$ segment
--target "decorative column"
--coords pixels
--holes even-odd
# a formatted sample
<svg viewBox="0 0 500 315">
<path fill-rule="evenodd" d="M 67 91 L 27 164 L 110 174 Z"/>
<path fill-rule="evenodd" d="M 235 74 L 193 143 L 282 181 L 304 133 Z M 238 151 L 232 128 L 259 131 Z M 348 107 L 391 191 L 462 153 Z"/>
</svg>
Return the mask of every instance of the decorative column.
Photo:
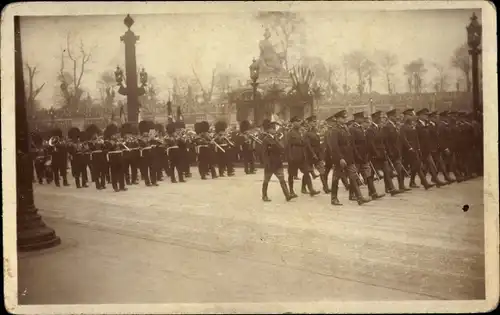
<svg viewBox="0 0 500 315">
<path fill-rule="evenodd" d="M 142 85 L 138 88 L 136 57 L 136 49 L 135 45 L 140 37 L 135 35 L 135 33 L 130 29 L 134 23 L 134 20 L 128 14 L 124 20 L 124 23 L 128 29 L 123 36 L 119 38 L 125 43 L 125 61 L 126 83 L 126 87 L 124 87 L 122 83 L 123 77 L 123 72 L 118 66 L 115 72 L 115 77 L 118 84 L 120 86 L 119 93 L 127 96 L 127 119 L 129 123 L 136 124 L 138 123 L 139 109 L 140 106 L 139 101 L 139 96 L 144 95 L 145 92 L 144 87 L 147 83 L 147 74 L 143 68 L 140 75 Z"/>
<path fill-rule="evenodd" d="M 25 87 L 23 73 L 23 64 L 21 48 L 20 17 L 15 15 L 14 20 L 15 44 L 15 96 L 16 106 L 15 110 L 16 128 L 16 155 L 17 209 L 16 213 L 17 219 L 17 246 L 19 251 L 30 251 L 43 249 L 53 247 L 58 245 L 62 242 L 53 229 L 45 225 L 34 204 L 33 183 L 32 184 L 33 165 L 30 153 L 30 140 L 27 119 Z"/>
<path fill-rule="evenodd" d="M 251 81 L 252 79 L 251 85 L 253 89 L 253 94 L 252 105 L 254 117 L 253 118 L 254 124 L 259 125 L 260 125 L 261 121 L 260 122 L 261 118 L 260 111 L 258 107 L 259 106 L 257 100 L 257 88 L 259 84 L 257 81 L 259 77 L 259 65 L 255 58 L 254 58 L 252 63 L 249 68 L 250 68 L 250 75 Z"/>
<path fill-rule="evenodd" d="M 479 78 L 479 71 L 478 66 L 479 60 L 479 56 L 481 53 L 481 49 L 480 47 L 482 38 L 482 27 L 479 23 L 476 15 L 473 13 L 470 24 L 466 27 L 468 38 L 469 53 L 471 56 L 472 85 L 472 108 L 475 114 L 477 119 L 481 119 L 482 113 L 482 100 L 480 95 Z"/>
</svg>

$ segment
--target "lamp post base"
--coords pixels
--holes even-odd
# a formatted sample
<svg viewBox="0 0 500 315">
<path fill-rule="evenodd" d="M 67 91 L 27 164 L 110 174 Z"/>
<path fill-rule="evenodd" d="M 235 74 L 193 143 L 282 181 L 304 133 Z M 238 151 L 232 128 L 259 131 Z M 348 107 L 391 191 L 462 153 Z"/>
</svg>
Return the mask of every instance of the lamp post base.
<svg viewBox="0 0 500 315">
<path fill-rule="evenodd" d="M 17 225 L 17 245 L 18 251 L 23 252 L 52 248 L 60 244 L 61 242 L 60 238 L 56 235 L 55 231 L 44 223 L 36 208 L 32 206 L 18 211 Z"/>
</svg>

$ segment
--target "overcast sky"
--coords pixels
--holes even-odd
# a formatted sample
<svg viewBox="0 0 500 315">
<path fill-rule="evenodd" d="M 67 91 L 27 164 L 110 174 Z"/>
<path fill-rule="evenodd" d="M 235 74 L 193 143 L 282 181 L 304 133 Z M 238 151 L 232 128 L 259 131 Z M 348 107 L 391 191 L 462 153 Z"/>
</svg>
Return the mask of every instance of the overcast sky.
<svg viewBox="0 0 500 315">
<path fill-rule="evenodd" d="M 340 65 L 342 54 L 361 49 L 369 53 L 379 50 L 389 50 L 398 55 L 399 64 L 395 69 L 397 80 L 397 91 L 406 91 L 406 80 L 403 76 L 403 65 L 414 59 L 423 58 L 429 70 L 425 78 L 429 82 L 436 75 L 431 63 L 436 62 L 449 67 L 451 89 L 455 87 L 457 71 L 450 68 L 450 58 L 456 48 L 466 41 L 466 27 L 473 10 L 430 10 L 425 11 L 348 12 L 309 12 L 301 13 L 304 20 L 299 40 L 294 50 L 295 54 L 321 57 L 327 62 Z M 191 66 L 195 67 L 203 83 L 208 87 L 212 69 L 216 66 L 229 68 L 246 79 L 248 75 L 248 67 L 253 57 L 259 57 L 258 41 L 263 38 L 264 28 L 250 13 L 225 13 L 221 14 L 183 14 L 133 15 L 135 23 L 132 29 L 141 38 L 137 44 L 137 64 L 157 79 L 161 98 L 168 98 L 168 89 L 171 85 L 170 76 L 175 75 L 192 75 Z M 87 48 L 94 47 L 92 58 L 83 79 L 83 87 L 93 95 L 98 96 L 96 82 L 103 71 L 113 71 L 118 64 L 124 66 L 124 46 L 119 37 L 127 30 L 123 23 L 124 16 L 45 17 L 26 17 L 21 20 L 24 61 L 38 68 L 37 84 L 47 83 L 39 98 L 45 108 L 55 103 L 58 86 L 56 75 L 60 66 L 61 49 L 65 46 L 67 33 L 71 34 L 75 51 L 81 39 Z M 386 86 L 382 78 L 375 78 L 373 89 L 385 94 Z M 355 84 L 353 75 L 350 83 Z"/>
</svg>

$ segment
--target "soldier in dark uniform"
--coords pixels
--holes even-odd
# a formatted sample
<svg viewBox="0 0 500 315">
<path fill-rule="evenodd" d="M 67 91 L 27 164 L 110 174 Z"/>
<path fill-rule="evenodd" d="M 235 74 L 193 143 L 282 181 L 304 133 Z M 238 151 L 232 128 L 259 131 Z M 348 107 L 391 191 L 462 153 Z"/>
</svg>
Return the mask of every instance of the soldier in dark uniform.
<svg viewBox="0 0 500 315">
<path fill-rule="evenodd" d="M 407 156 L 411 166 L 410 183 L 410 188 L 420 188 L 415 182 L 416 175 L 418 175 L 422 184 L 426 190 L 434 186 L 435 185 L 429 184 L 424 173 L 422 169 L 422 158 L 418 134 L 415 123 L 415 115 L 414 110 L 410 108 L 403 112 L 404 118 L 404 124 L 402 125 L 400 130 L 402 143 L 403 154 Z"/>
<path fill-rule="evenodd" d="M 384 134 L 381 126 L 382 120 L 382 111 L 376 111 L 371 115 L 372 119 L 366 131 L 366 139 L 372 164 L 375 171 L 382 170 L 384 182 L 385 190 L 393 196 L 404 192 L 395 188 L 392 179 L 392 170 L 388 160 L 387 152 L 384 141 Z"/>
<path fill-rule="evenodd" d="M 152 149 L 153 155 L 154 167 L 156 174 L 157 181 L 163 181 L 163 172 L 164 168 L 167 163 L 164 161 L 168 161 L 168 157 L 166 156 L 166 152 L 161 142 L 162 141 L 157 141 Z M 159 139 L 164 137 L 165 133 L 165 129 L 162 124 L 156 123 L 158 124 L 154 124 L 154 128 Z M 168 174 L 168 171 L 165 172 Z"/>
<path fill-rule="evenodd" d="M 214 140 L 217 144 L 215 148 L 216 155 L 219 172 L 219 177 L 224 177 L 225 171 L 227 171 L 229 177 L 234 175 L 234 170 L 232 166 L 231 157 L 231 146 L 229 142 L 225 137 L 224 133 L 227 127 L 226 123 L 222 121 L 215 122 L 215 131 L 216 135 Z"/>
<path fill-rule="evenodd" d="M 325 192 L 329 191 L 327 180 L 325 176 L 325 164 L 323 160 L 322 148 L 320 136 L 317 129 L 317 118 L 314 114 L 306 119 L 306 131 L 304 136 L 306 152 L 306 161 L 309 165 L 309 169 L 313 170 L 315 168 L 318 170 L 320 179 Z M 302 179 L 302 192 L 307 194 L 307 184 L 304 176 Z"/>
<path fill-rule="evenodd" d="M 189 149 L 191 145 L 189 139 L 185 138 L 187 139 L 183 139 L 178 143 L 179 147 L 179 159 L 180 167 L 183 173 L 184 178 L 188 178 L 192 176 L 191 172 L 190 171 L 191 161 L 189 151 Z M 176 130 L 180 131 L 184 131 L 186 128 L 184 121 L 180 120 L 179 120 L 175 122 L 175 124 Z M 178 106 L 178 113 L 180 109 Z"/>
<path fill-rule="evenodd" d="M 58 128 L 55 128 L 52 133 L 54 141 L 53 142 L 49 149 L 49 153 L 51 157 L 51 165 L 53 174 L 53 178 L 55 183 L 57 187 L 60 187 L 60 176 L 62 177 L 64 186 L 69 186 L 67 179 L 68 154 L 67 150 L 67 146 L 63 138 L 62 130 Z"/>
<path fill-rule="evenodd" d="M 90 125 L 86 130 L 87 138 L 92 140 L 89 144 L 89 148 L 91 152 L 91 167 L 92 177 L 95 183 L 96 190 L 101 190 L 106 188 L 106 181 L 105 174 L 108 168 L 108 163 L 104 145 L 104 140 L 100 136 L 102 131 L 95 125 Z"/>
<path fill-rule="evenodd" d="M 325 121 L 328 127 L 324 135 L 323 134 L 322 149 L 322 156 L 325 163 L 325 172 L 324 176 L 327 181 L 328 181 L 329 174 L 332 169 L 333 169 L 333 165 L 332 154 L 328 150 L 329 147 L 328 144 L 326 137 L 329 132 L 329 131 L 335 123 L 335 119 L 334 116 L 329 116 L 331 117 L 326 118 Z M 323 188 L 325 193 L 329 194 L 331 191 L 327 184 L 327 189 Z"/>
<path fill-rule="evenodd" d="M 430 113 L 428 109 L 424 108 L 417 112 L 416 128 L 418 137 L 418 141 L 420 148 L 421 159 L 422 163 L 426 166 L 426 168 L 430 173 L 432 182 L 436 184 L 436 187 L 440 187 L 450 183 L 441 181 L 438 177 L 438 171 L 434 160 L 431 153 L 438 151 L 438 141 L 437 137 L 432 137 L 432 126 L 429 126 L 427 114 Z"/>
<path fill-rule="evenodd" d="M 33 148 L 34 152 L 33 151 L 34 159 L 34 167 L 37 179 L 39 184 L 43 184 L 43 180 L 45 177 L 45 164 L 49 158 L 47 154 L 47 150 L 43 143 L 43 139 L 39 132 L 33 132 L 31 136 L 32 141 L 34 146 Z M 48 178 L 46 178 L 48 184 L 50 183 Z"/>
<path fill-rule="evenodd" d="M 306 146 L 303 135 L 301 133 L 301 123 L 298 117 L 293 117 L 290 122 L 292 123 L 292 128 L 288 133 L 286 139 L 286 144 L 285 148 L 286 152 L 288 167 L 288 183 L 291 195 L 296 196 L 293 186 L 294 182 L 294 177 L 299 175 L 298 174 L 299 169 L 303 174 L 303 181 L 305 181 L 306 185 L 310 192 L 311 197 L 320 193 L 314 189 L 312 183 L 311 174 L 310 176 L 311 171 L 306 159 Z"/>
<path fill-rule="evenodd" d="M 246 174 L 255 174 L 256 170 L 255 169 L 254 148 L 255 144 L 255 140 L 249 135 L 250 129 L 250 124 L 248 120 L 243 120 L 240 124 L 241 141 L 239 141 L 241 144 L 241 149 L 240 151 L 244 166 L 244 170 Z"/>
<path fill-rule="evenodd" d="M 444 156 L 449 153 L 448 145 L 447 141 L 444 140 L 448 138 L 448 133 L 447 128 L 445 124 L 439 121 L 438 113 L 435 111 L 429 113 L 426 118 L 426 121 L 432 143 L 431 150 L 431 156 L 433 160 L 436 164 L 437 170 L 441 172 L 445 178 L 446 182 L 451 183 L 456 181 L 449 176 L 449 170 L 448 170 L 444 161 Z"/>
<path fill-rule="evenodd" d="M 210 137 L 209 132 L 210 127 L 208 122 L 203 121 L 196 124 L 199 124 L 195 126 L 195 130 L 198 135 L 195 142 L 198 155 L 198 166 L 201 178 L 205 180 L 207 175 L 211 174 L 213 180 L 218 177 L 215 169 L 214 156 L 215 155 L 213 147 L 212 140 Z"/>
<path fill-rule="evenodd" d="M 109 124 L 106 128 L 104 132 L 104 136 L 105 142 L 104 146 L 108 159 L 110 168 L 111 176 L 111 180 L 112 186 L 115 192 L 126 191 L 127 189 L 125 186 L 125 177 L 124 168 L 125 164 L 123 158 L 123 150 L 124 148 L 121 141 L 123 141 L 119 137 L 119 131 L 118 127 L 114 124 Z"/>
<path fill-rule="evenodd" d="M 274 174 L 278 179 L 284 195 L 287 201 L 297 197 L 297 195 L 292 195 L 289 190 L 285 181 L 284 176 L 283 163 L 282 156 L 284 152 L 284 148 L 276 136 L 276 132 L 275 125 L 265 118 L 262 125 L 263 131 L 262 147 L 263 149 L 263 155 L 262 153 L 264 168 L 264 179 L 262 187 L 262 200 L 266 202 L 271 201 L 268 196 L 267 192 L 270 179 Z"/>
<path fill-rule="evenodd" d="M 69 151 L 71 158 L 71 166 L 72 174 L 75 179 L 75 183 L 77 188 L 88 188 L 87 181 L 88 183 L 87 172 L 87 163 L 86 156 L 89 152 L 88 145 L 82 141 L 82 133 L 78 128 L 74 127 L 68 131 L 68 137 L 72 140 L 72 144 L 69 149 Z"/>
<path fill-rule="evenodd" d="M 138 171 L 140 159 L 140 151 L 139 144 L 136 138 L 137 134 L 137 130 L 135 130 L 134 126 L 129 123 L 124 123 L 121 127 L 121 134 L 128 149 L 123 151 L 123 157 L 125 181 L 127 185 L 138 185 Z"/>
<path fill-rule="evenodd" d="M 370 148 L 367 141 L 366 130 L 369 125 L 369 121 L 367 121 L 364 112 L 359 112 L 354 114 L 354 122 L 349 129 L 352 138 L 353 146 L 354 160 L 368 188 L 369 196 L 374 200 L 384 197 L 384 194 L 378 194 L 374 184 L 374 174 L 371 166 L 370 153 Z"/>
<path fill-rule="evenodd" d="M 152 152 L 152 148 L 150 142 L 151 140 L 149 134 L 150 130 L 154 130 L 154 124 L 150 121 L 141 121 L 139 124 L 139 131 L 142 136 L 138 139 L 140 150 L 140 167 L 141 175 L 144 180 L 147 187 L 158 186 L 156 178 L 156 172 L 154 168 L 154 157 Z"/>
<path fill-rule="evenodd" d="M 176 169 L 179 177 L 179 182 L 185 182 L 184 177 L 184 172 L 183 165 L 181 161 L 181 157 L 179 148 L 179 144 L 183 141 L 175 136 L 176 126 L 173 122 L 166 126 L 167 135 L 164 139 L 165 147 L 169 161 L 170 168 L 169 173 L 170 178 L 172 183 L 178 183 L 175 174 Z"/>
<path fill-rule="evenodd" d="M 351 136 L 345 123 L 347 116 L 347 112 L 344 110 L 338 112 L 334 115 L 337 120 L 335 125 L 330 129 L 327 135 L 326 141 L 328 141 L 328 150 L 332 155 L 332 159 L 335 167 L 332 180 L 331 197 L 331 205 L 342 205 L 338 199 L 338 182 L 341 177 L 343 172 L 347 173 L 351 187 L 355 194 L 359 205 L 369 202 L 371 200 L 362 196 L 357 180 L 357 170 L 354 159 L 354 154 L 351 140 Z"/>
</svg>

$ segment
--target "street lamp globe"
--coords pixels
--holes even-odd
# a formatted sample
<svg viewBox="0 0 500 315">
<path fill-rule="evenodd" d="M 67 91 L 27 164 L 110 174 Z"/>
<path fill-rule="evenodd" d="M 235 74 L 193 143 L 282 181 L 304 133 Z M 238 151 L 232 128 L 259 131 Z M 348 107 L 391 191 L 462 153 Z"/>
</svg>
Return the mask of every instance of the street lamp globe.
<svg viewBox="0 0 500 315">
<path fill-rule="evenodd" d="M 469 48 L 473 49 L 477 49 L 481 44 L 482 28 L 481 24 L 479 24 L 477 16 L 476 16 L 474 12 L 471 18 L 470 17 L 471 20 L 469 24 L 466 28 L 467 32 L 467 41 Z"/>
<path fill-rule="evenodd" d="M 252 63 L 249 68 L 250 72 L 250 78 L 251 78 L 253 82 L 256 82 L 258 80 L 259 76 L 259 65 L 255 58 L 254 58 Z"/>
</svg>

